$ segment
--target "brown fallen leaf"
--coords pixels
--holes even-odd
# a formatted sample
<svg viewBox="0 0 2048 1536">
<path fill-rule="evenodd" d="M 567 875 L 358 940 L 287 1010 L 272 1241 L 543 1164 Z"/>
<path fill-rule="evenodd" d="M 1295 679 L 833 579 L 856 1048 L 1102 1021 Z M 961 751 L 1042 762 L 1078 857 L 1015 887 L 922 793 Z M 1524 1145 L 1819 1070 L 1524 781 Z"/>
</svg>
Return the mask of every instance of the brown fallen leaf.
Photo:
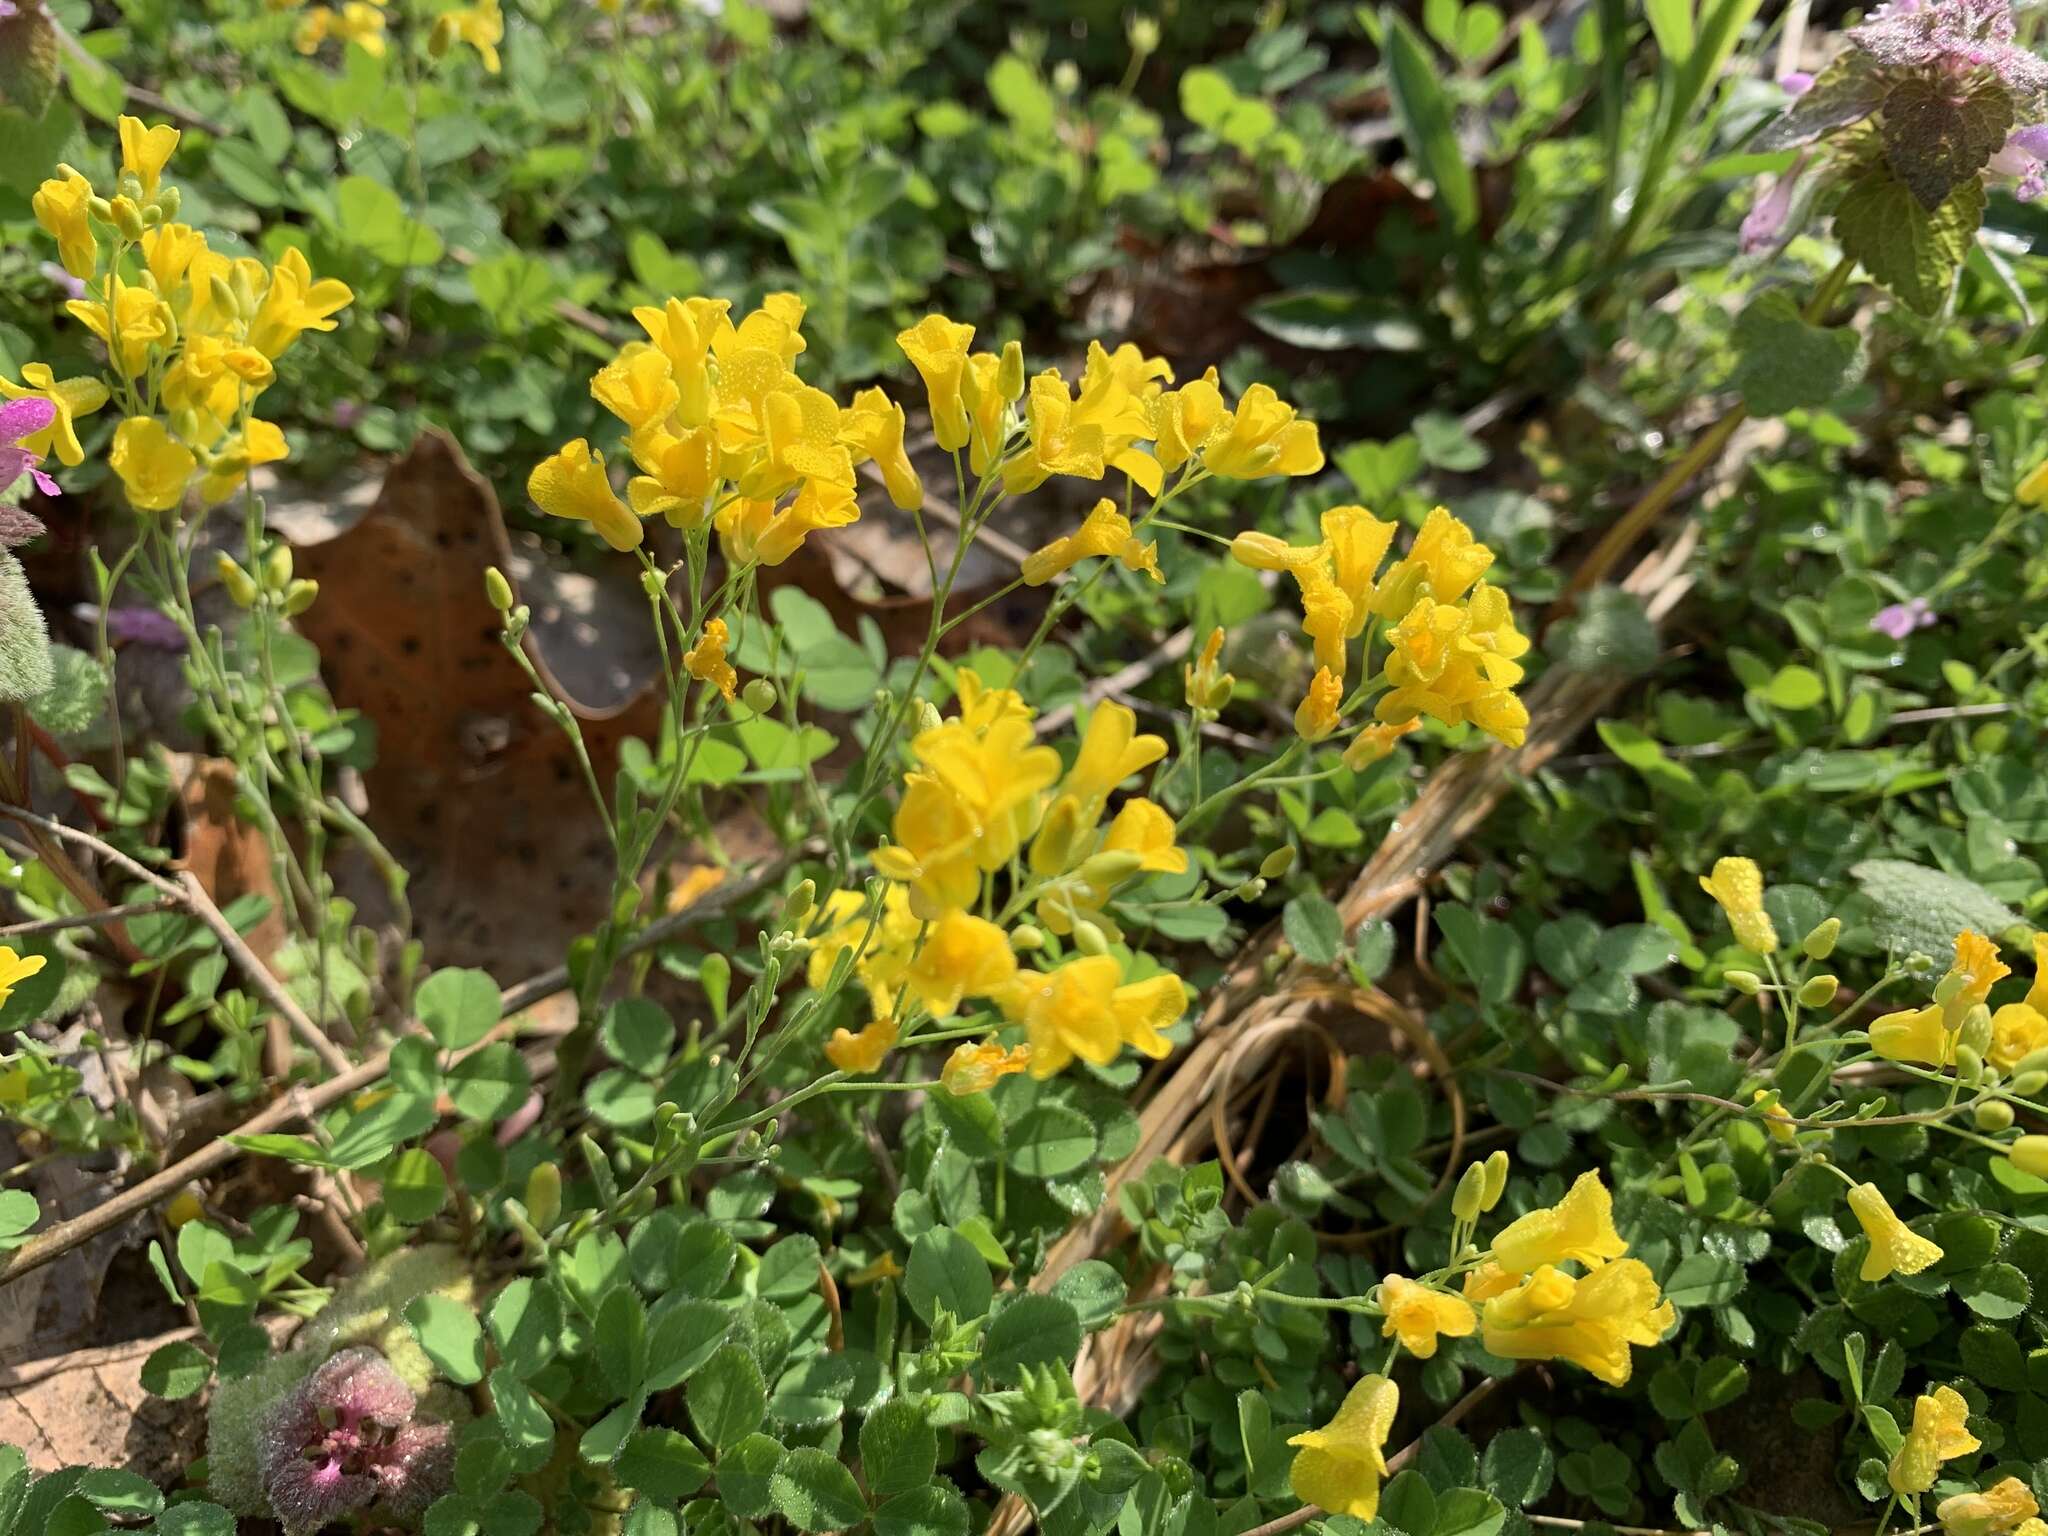
<svg viewBox="0 0 2048 1536">
<path fill-rule="evenodd" d="M 271 903 L 270 912 L 243 936 L 251 951 L 268 967 L 287 936 L 267 840 L 254 824 L 236 812 L 236 764 L 224 758 L 197 757 L 188 759 L 179 792 L 184 819 L 184 852 L 179 866 L 192 872 L 216 906 L 223 907 L 246 895 L 260 895 Z"/>
</svg>

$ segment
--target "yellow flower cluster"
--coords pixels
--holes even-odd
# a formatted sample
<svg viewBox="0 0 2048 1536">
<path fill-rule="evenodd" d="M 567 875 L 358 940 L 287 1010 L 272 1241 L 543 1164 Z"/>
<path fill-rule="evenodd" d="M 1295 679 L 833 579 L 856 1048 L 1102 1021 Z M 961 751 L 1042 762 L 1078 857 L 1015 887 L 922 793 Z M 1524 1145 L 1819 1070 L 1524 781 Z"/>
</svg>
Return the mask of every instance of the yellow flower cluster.
<svg viewBox="0 0 2048 1536">
<path fill-rule="evenodd" d="M 1967 930 L 1958 935 L 1953 963 L 1934 989 L 1934 1000 L 1923 1008 L 1895 1011 L 1872 1022 L 1869 1033 L 1872 1049 L 1886 1059 L 1943 1068 L 1953 1064 L 1974 1012 L 1987 1005 L 1990 988 L 2010 973 L 1993 940 Z M 2010 1072 L 2024 1060 L 2048 1048 L 2048 933 L 2034 937 L 2035 980 L 2023 1001 L 2005 1004 L 1988 1017 L 1988 1031 L 1981 1039 L 1983 1060 L 2002 1072 Z"/>
<path fill-rule="evenodd" d="M 622 501 L 608 478 L 604 456 L 583 439 L 573 440 L 533 470 L 527 488 L 536 505 L 551 515 L 588 523 L 613 547 L 625 551 L 643 542 L 643 520 L 656 516 L 685 531 L 713 524 L 732 563 L 776 566 L 794 554 L 811 532 L 857 522 L 856 468 L 867 459 L 876 462 L 898 506 L 919 506 L 923 490 L 903 448 L 904 413 L 877 389 L 862 391 L 848 409 L 801 379 L 793 365 L 807 344 L 799 329 L 805 306 L 794 294 L 772 294 L 761 308 L 734 322 L 728 301 L 697 297 L 634 310 L 647 339 L 629 342 L 590 380 L 591 395 L 625 425 L 627 450 L 639 470 Z"/>
<path fill-rule="evenodd" d="M 1474 539 L 1468 526 L 1440 506 L 1428 515 L 1408 554 L 1380 573 L 1398 526 L 1375 517 L 1362 506 L 1340 506 L 1322 514 L 1320 543 L 1296 546 L 1268 533 L 1242 532 L 1231 543 L 1233 558 L 1253 569 L 1288 572 L 1299 586 L 1305 632 L 1311 640 L 1318 669 L 1295 720 L 1303 738 L 1318 741 L 1340 725 L 1350 646 L 1374 621 L 1384 626 L 1391 648 L 1385 671 L 1388 687 L 1374 711 L 1383 726 L 1400 726 L 1426 715 L 1447 724 L 1471 723 L 1512 747 L 1524 741 L 1529 715 L 1513 691 L 1525 674 L 1518 661 L 1531 647 L 1514 625 L 1506 593 L 1480 579 L 1495 559 L 1491 550 Z M 1383 731 L 1359 746 L 1362 759 L 1391 748 L 1391 741 Z"/>
<path fill-rule="evenodd" d="M 1063 772 L 1059 751 L 1037 743 L 1032 712 L 1015 691 L 989 688 L 964 668 L 957 676 L 958 713 L 918 732 L 889 843 L 874 852 L 875 867 L 889 882 L 879 900 L 846 890 L 828 896 L 810 961 L 810 982 L 821 987 L 847 952 L 868 995 L 873 1020 L 858 1033 L 842 1029 L 825 1045 L 828 1058 L 844 1071 L 873 1071 L 902 1035 L 912 1003 L 933 1019 L 950 1018 L 967 998 L 984 998 L 1026 1035 L 1021 1051 L 987 1040 L 959 1047 L 943 1076 L 956 1093 L 978 1091 L 1012 1070 L 1050 1077 L 1077 1059 L 1106 1065 L 1127 1045 L 1157 1059 L 1170 1049 L 1161 1031 L 1185 1009 L 1186 988 L 1170 973 L 1132 981 L 1106 945 L 1120 934 L 1106 908 L 1119 885 L 1146 872 L 1185 872 L 1188 858 L 1174 843 L 1174 821 L 1156 802 L 1130 796 L 1109 816 L 1109 800 L 1125 781 L 1166 754 L 1163 739 L 1137 733 L 1131 710 L 1109 701 L 1092 711 L 1072 766 Z M 1021 967 L 1015 950 L 1042 945 L 1045 929 L 1070 938 L 1079 953 L 1044 971 Z M 1004 928 L 1029 906 L 1038 926 Z M 997 912 L 997 884 L 1009 888 L 997 919 L 975 913 Z"/>
<path fill-rule="evenodd" d="M 1888 1485 L 1899 1495 L 1919 1494 L 1932 1488 L 1942 1463 L 1977 1451 L 1982 1443 L 1967 1430 L 1968 1406 L 1962 1395 L 1946 1385 L 1916 1399 L 1911 1425 L 1887 1468 Z"/>
<path fill-rule="evenodd" d="M 2048 1528 L 2039 1518 L 2039 1504 L 2028 1485 L 2015 1476 L 2008 1476 L 1983 1491 L 1955 1495 L 1940 1502 L 1934 1510 L 1946 1536 L 2048 1536 Z"/>
<path fill-rule="evenodd" d="M 104 343 L 125 417 L 115 433 L 110 462 L 133 507 L 144 512 L 178 508 L 193 482 L 209 505 L 227 499 L 246 479 L 254 466 L 288 457 L 282 430 L 252 414 L 256 400 L 275 379 L 275 363 L 307 330 L 334 330 L 334 316 L 354 298 L 345 283 L 315 279 L 302 251 L 288 248 L 273 268 L 252 257 L 232 257 L 210 250 L 205 233 L 175 221 L 177 189 L 161 185 L 162 173 L 181 136 L 176 130 L 123 116 L 119 123 L 124 165 L 114 197 L 102 199 L 83 175 L 66 165 L 32 199 L 37 221 L 56 239 L 66 272 L 88 284 L 89 297 L 71 301 L 66 309 Z M 96 379 L 56 380 L 46 364 L 28 363 L 19 384 L 0 379 L 0 394 L 49 398 L 57 410 L 46 443 L 69 465 L 81 456 L 73 420 L 106 404 L 111 391 Z M 131 251 L 140 258 L 134 282 L 123 274 Z"/>
<path fill-rule="evenodd" d="M 348 0 L 337 8 L 318 3 L 303 10 L 293 37 L 293 45 L 299 53 L 311 56 L 330 40 L 343 44 L 353 43 L 373 57 L 382 58 L 387 54 L 386 17 L 381 0 Z M 273 9 L 297 9 L 301 0 L 286 0 L 282 5 L 273 0 Z"/>
<path fill-rule="evenodd" d="M 1466 1300 L 1480 1306 L 1483 1344 L 1490 1353 L 1516 1360 L 1560 1359 L 1580 1366 L 1611 1385 L 1625 1385 L 1632 1371 L 1629 1345 L 1656 1346 L 1675 1321 L 1674 1308 L 1661 1298 L 1651 1270 L 1639 1260 L 1625 1257 L 1628 1245 L 1612 1225 L 1612 1199 L 1596 1172 L 1582 1175 L 1558 1205 L 1534 1211 L 1514 1221 L 1496 1237 L 1487 1260 L 1467 1275 L 1463 1287 Z M 1561 1267 L 1569 1263 L 1586 1272 L 1576 1277 Z"/>
</svg>

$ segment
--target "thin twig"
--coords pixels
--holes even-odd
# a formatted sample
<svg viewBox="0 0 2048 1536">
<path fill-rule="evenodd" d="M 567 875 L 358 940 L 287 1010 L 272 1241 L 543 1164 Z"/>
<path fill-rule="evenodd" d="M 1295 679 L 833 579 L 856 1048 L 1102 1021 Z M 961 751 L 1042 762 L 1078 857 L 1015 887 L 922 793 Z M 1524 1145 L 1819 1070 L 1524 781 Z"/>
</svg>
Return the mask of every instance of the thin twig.
<svg viewBox="0 0 2048 1536">
<path fill-rule="evenodd" d="M 85 927 L 95 927 L 121 922 L 133 917 L 153 914 L 172 908 L 175 904 L 167 900 L 125 904 L 100 910 L 0 926 L 0 939 L 35 936 Z"/>
</svg>

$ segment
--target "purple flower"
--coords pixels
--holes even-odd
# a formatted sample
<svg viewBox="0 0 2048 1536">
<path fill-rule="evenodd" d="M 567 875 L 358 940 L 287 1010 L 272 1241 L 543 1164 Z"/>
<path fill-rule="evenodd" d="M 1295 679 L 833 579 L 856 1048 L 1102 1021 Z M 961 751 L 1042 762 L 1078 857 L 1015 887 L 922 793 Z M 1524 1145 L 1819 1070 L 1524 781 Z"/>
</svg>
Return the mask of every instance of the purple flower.
<svg viewBox="0 0 2048 1536">
<path fill-rule="evenodd" d="M 280 1402 L 265 1430 L 260 1462 L 266 1495 L 289 1536 L 309 1536 L 327 1524 L 375 1507 L 399 1521 L 412 1521 L 452 1483 L 454 1449 L 450 1425 L 415 1421 L 416 1396 L 382 1355 L 372 1348 L 354 1347 L 333 1355 Z"/>
<path fill-rule="evenodd" d="M 2048 124 L 2018 128 L 2011 133 L 2003 146 L 1988 162 L 1988 167 L 1994 174 L 2016 178 L 2015 196 L 2022 202 L 2033 201 L 2048 187 L 2048 176 L 2044 176 L 2044 162 L 2048 162 Z"/>
<path fill-rule="evenodd" d="M 1917 630 L 1935 624 L 1936 617 L 1927 598 L 1916 596 L 1905 603 L 1890 605 L 1882 609 L 1869 620 L 1868 628 L 1897 641 L 1904 641 Z"/>
<path fill-rule="evenodd" d="M 332 424 L 338 429 L 347 430 L 353 427 L 361 418 L 364 413 L 364 407 L 357 401 L 343 399 L 335 402 L 332 407 L 330 417 Z"/>
<path fill-rule="evenodd" d="M 1813 87 L 1815 77 L 1812 73 L 1803 71 L 1794 71 L 1781 76 L 1777 82 L 1787 95 L 1795 98 L 1804 94 Z"/>
<path fill-rule="evenodd" d="M 1802 153 L 1785 172 L 1766 188 L 1762 189 L 1740 226 L 1739 245 L 1741 253 L 1746 256 L 1758 255 L 1778 244 L 1786 229 L 1794 203 L 1796 190 L 1807 156 Z"/>
<path fill-rule="evenodd" d="M 185 637 L 175 622 L 156 610 L 138 606 L 108 608 L 105 615 L 108 637 L 113 643 L 132 644 L 177 653 L 185 650 Z M 98 609 L 82 604 L 77 613 L 88 624 L 95 623 L 99 617 Z"/>
<path fill-rule="evenodd" d="M 1958 77 L 1980 68 L 1991 70 L 2017 99 L 2016 107 L 2038 106 L 2048 94 L 2048 63 L 2015 42 L 2016 29 L 2009 0 L 1897 0 L 1874 11 L 1867 20 L 1846 32 L 1851 43 L 1883 68 L 1913 73 L 1939 72 Z"/>
<path fill-rule="evenodd" d="M 11 486 L 25 471 L 32 476 L 37 487 L 46 495 L 54 497 L 61 493 L 57 483 L 40 469 L 42 453 L 18 446 L 22 440 L 47 431 L 55 420 L 55 407 L 49 399 L 31 396 L 0 403 L 0 489 Z"/>
<path fill-rule="evenodd" d="M 73 276 L 58 263 L 46 261 L 38 265 L 41 275 L 58 287 L 69 299 L 83 299 L 88 291 L 85 281 Z M 8 0 L 0 0 L 0 5 L 6 4 Z"/>
</svg>

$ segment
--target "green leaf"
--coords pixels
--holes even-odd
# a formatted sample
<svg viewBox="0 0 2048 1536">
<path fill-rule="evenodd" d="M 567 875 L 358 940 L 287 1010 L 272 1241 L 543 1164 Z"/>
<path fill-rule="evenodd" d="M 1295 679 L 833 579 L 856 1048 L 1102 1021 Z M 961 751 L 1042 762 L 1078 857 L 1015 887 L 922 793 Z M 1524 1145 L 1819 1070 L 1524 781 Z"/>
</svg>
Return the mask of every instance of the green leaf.
<svg viewBox="0 0 2048 1536">
<path fill-rule="evenodd" d="M 832 1456 L 814 1448 L 799 1448 L 786 1453 L 770 1478 L 770 1496 L 775 1511 L 802 1532 L 846 1531 L 867 1519 L 867 1506 L 850 1471 Z"/>
<path fill-rule="evenodd" d="M 2003 145 L 2013 124 L 2013 104 L 2003 84 L 1994 76 L 1980 77 L 1966 93 L 1958 94 L 1958 83 L 1915 74 L 1899 80 L 1886 94 L 1879 118 L 1886 163 L 1929 213 L 1939 208 L 1960 183 L 1974 178 Z"/>
<path fill-rule="evenodd" d="M 736 1343 L 721 1347 L 691 1378 L 686 1389 L 686 1401 L 692 1424 L 703 1439 L 721 1452 L 759 1428 L 766 1412 L 766 1385 L 760 1367 L 751 1352 Z"/>
<path fill-rule="evenodd" d="M 1342 950 L 1344 937 L 1342 917 L 1335 906 L 1319 894 L 1307 893 L 1291 899 L 1283 909 L 1283 933 L 1299 956 L 1310 965 L 1335 966 Z"/>
<path fill-rule="evenodd" d="M 1943 964 L 1952 956 L 1957 936 L 1966 929 L 1992 938 L 2021 921 L 2019 916 L 1976 883 L 1902 860 L 1870 858 L 1851 867 L 1849 872 L 1878 911 L 1873 926 L 1878 943 L 1903 955 L 1916 952 Z"/>
<path fill-rule="evenodd" d="M 445 1173 L 438 1159 L 422 1148 L 409 1148 L 399 1153 L 392 1161 L 382 1182 L 383 1204 L 392 1217 L 403 1225 L 419 1225 L 436 1215 L 446 1202 L 448 1190 Z"/>
<path fill-rule="evenodd" d="M 1826 686 L 1819 674 L 1806 666 L 1792 664 L 1780 668 L 1763 692 L 1766 701 L 1777 708 L 1793 711 L 1808 709 L 1820 704 L 1826 698 Z"/>
<path fill-rule="evenodd" d="M 1930 213 L 1908 187 L 1880 169 L 1867 172 L 1846 190 L 1835 214 L 1834 231 L 1845 253 L 1856 258 L 1869 273 L 1918 314 L 1931 316 L 1941 309 L 1985 210 L 1985 196 L 1981 183 L 1972 180 L 1961 183 L 1939 207 Z"/>
<path fill-rule="evenodd" d="M 41 1213 L 38 1203 L 33 1195 L 24 1190 L 0 1189 L 0 1252 L 24 1244 Z"/>
<path fill-rule="evenodd" d="M 921 1234 L 912 1244 L 903 1281 L 904 1295 L 921 1321 L 931 1326 L 940 1308 L 963 1322 L 986 1316 L 995 1291 L 987 1263 L 964 1236 L 949 1227 L 937 1227 Z"/>
<path fill-rule="evenodd" d="M 397 193 L 380 182 L 361 174 L 344 178 L 335 190 L 336 232 L 343 241 L 392 266 L 428 265 L 440 260 L 445 248 L 437 232 L 409 215 Z"/>
<path fill-rule="evenodd" d="M 731 1513 L 747 1520 L 759 1520 L 772 1512 L 771 1479 L 786 1452 L 779 1442 L 764 1434 L 754 1433 L 744 1437 L 720 1456 L 717 1465 L 719 1499 Z"/>
<path fill-rule="evenodd" d="M 324 1156 L 334 1168 L 357 1170 L 387 1157 L 398 1144 L 422 1135 L 432 1127 L 437 1117 L 433 1100 L 425 1094 L 393 1093 L 375 1101 L 367 1109 L 343 1115 Z"/>
<path fill-rule="evenodd" d="M 489 974 L 477 969 L 444 969 L 433 972 L 417 990 L 415 1006 L 422 1024 L 443 1050 L 460 1050 L 476 1043 L 501 1019 L 500 990 Z"/>
<path fill-rule="evenodd" d="M 2031 1288 L 2025 1275 L 2014 1265 L 1998 1262 L 1987 1265 L 1971 1274 L 1956 1277 L 1953 1283 L 1957 1296 L 1977 1315 L 1996 1321 L 2010 1321 L 2025 1311 L 2031 1298 Z"/>
<path fill-rule="evenodd" d="M 820 1284 L 821 1257 L 818 1243 L 810 1236 L 799 1234 L 784 1239 L 775 1244 L 762 1257 L 756 1279 L 756 1291 L 763 1299 L 785 1301 L 816 1292 Z"/>
<path fill-rule="evenodd" d="M 141 1475 L 121 1469 L 103 1468 L 87 1471 L 73 1491 L 105 1514 L 121 1517 L 153 1516 L 165 1507 L 164 1495 L 155 1485 Z"/>
<path fill-rule="evenodd" d="M 970 1526 L 970 1511 L 960 1494 L 943 1480 L 922 1488 L 898 1494 L 884 1502 L 873 1514 L 874 1536 L 966 1536 Z"/>
<path fill-rule="evenodd" d="M 937 1467 L 938 1439 L 921 1405 L 899 1398 L 883 1404 L 871 1412 L 862 1424 L 859 1440 L 863 1472 L 869 1489 L 879 1497 L 921 1488 L 930 1482 Z"/>
<path fill-rule="evenodd" d="M 626 1395 L 642 1388 L 648 1365 L 647 1317 L 644 1303 L 634 1287 L 621 1283 L 608 1291 L 600 1303 L 594 1327 L 595 1356 L 602 1376 L 615 1394 Z"/>
<path fill-rule="evenodd" d="M 600 1037 L 607 1052 L 618 1062 L 645 1076 L 657 1076 L 666 1064 L 674 1045 L 675 1027 L 665 1008 L 650 999 L 628 998 L 614 1002 L 605 1011 L 600 1028 Z"/>
<path fill-rule="evenodd" d="M 1094 1128 L 1086 1116 L 1069 1106 L 1045 1100 L 1024 1113 L 1006 1132 L 1005 1161 L 1012 1170 L 1027 1177 L 1046 1179 L 1056 1178 L 1087 1166 L 1094 1158 L 1098 1146 Z"/>
<path fill-rule="evenodd" d="M 1011 1295 L 994 1314 L 984 1337 L 981 1368 L 991 1381 L 1007 1384 L 1018 1383 L 1026 1366 L 1034 1368 L 1054 1363 L 1071 1364 L 1079 1350 L 1083 1332 L 1076 1310 L 1065 1301 L 1049 1295 L 1027 1292 Z"/>
<path fill-rule="evenodd" d="M 624 1486 L 637 1489 L 661 1500 L 676 1501 L 687 1497 L 703 1485 L 710 1473 L 710 1462 L 688 1438 L 675 1430 L 664 1428 L 644 1428 L 630 1435 L 614 1466 L 614 1476 Z"/>
<path fill-rule="evenodd" d="M 1464 906 L 1449 904 L 1437 908 L 1435 917 L 1450 950 L 1487 1007 L 1497 1007 L 1512 998 L 1518 990 L 1526 964 L 1526 950 L 1520 937 L 1510 925 L 1481 915 Z"/>
<path fill-rule="evenodd" d="M 227 1510 L 211 1503 L 195 1501 L 171 1505 L 158 1515 L 154 1528 L 156 1536 L 235 1536 L 238 1521 Z"/>
<path fill-rule="evenodd" d="M 1104 1326 L 1118 1315 L 1128 1296 L 1128 1288 L 1121 1274 L 1111 1265 L 1103 1261 L 1090 1259 L 1077 1264 L 1062 1275 L 1052 1288 L 1051 1294 L 1073 1307 L 1084 1328 L 1091 1331 Z"/>
<path fill-rule="evenodd" d="M 1428 339 L 1408 310 L 1389 301 L 1371 299 L 1353 290 L 1292 290 L 1257 300 L 1247 311 L 1247 317 L 1262 331 L 1289 346 L 1318 351 L 1374 350 L 1399 353 L 1420 351 Z"/>
<path fill-rule="evenodd" d="M 523 1104 L 531 1090 L 531 1076 L 523 1055 L 508 1041 L 499 1041 L 482 1047 L 456 1064 L 448 1075 L 448 1093 L 458 1114 L 473 1121 L 494 1122 L 504 1119 Z"/>
<path fill-rule="evenodd" d="M 142 1366 L 140 1376 L 145 1390 L 172 1401 L 189 1397 L 201 1390 L 213 1373 L 213 1362 L 208 1355 L 191 1342 L 180 1340 L 165 1344 L 151 1353 Z"/>
<path fill-rule="evenodd" d="M 1511 1507 L 1526 1508 L 1541 1501 L 1551 1489 L 1554 1471 L 1553 1456 L 1546 1438 L 1539 1430 L 1517 1427 L 1498 1432 L 1489 1442 L 1481 1459 L 1480 1476 L 1486 1487 Z"/>
<path fill-rule="evenodd" d="M 555 1353 L 563 1322 L 560 1305 L 549 1282 L 521 1276 L 508 1283 L 493 1300 L 487 1316 L 488 1331 L 505 1369 L 517 1378 L 530 1377 L 548 1363 Z"/>
<path fill-rule="evenodd" d="M 472 1309 L 447 1296 L 431 1293 L 416 1297 L 404 1310 L 405 1319 L 426 1355 L 447 1379 L 459 1385 L 472 1385 L 484 1376 L 484 1345 L 482 1329 Z"/>
<path fill-rule="evenodd" d="M 1664 1285 L 1665 1298 L 1678 1307 L 1718 1305 L 1739 1294 L 1745 1283 L 1745 1272 L 1739 1263 L 1710 1254 L 1701 1253 L 1688 1256 L 1679 1263 Z"/>
<path fill-rule="evenodd" d="M 1760 417 L 1781 415 L 1795 409 L 1811 409 L 1829 404 L 1853 381 L 1861 351 L 1857 332 L 1847 327 L 1821 327 L 1807 323 L 1791 294 L 1774 288 L 1753 299 L 1738 318 L 1731 333 L 1739 358 L 1730 382 L 1752 414 Z"/>
<path fill-rule="evenodd" d="M 1451 104 L 1442 84 L 1443 73 L 1407 20 L 1390 5 L 1380 11 L 1388 80 L 1395 112 L 1411 155 L 1435 188 L 1435 198 L 1445 211 L 1450 228 L 1462 234 L 1477 225 L 1479 214 L 1477 186 L 1464 148 L 1457 137 Z"/>
<path fill-rule="evenodd" d="M 718 1350 L 731 1326 L 731 1314 L 723 1307 L 705 1300 L 671 1298 L 652 1312 L 648 1325 L 646 1383 L 649 1391 L 661 1391 L 684 1382 Z"/>
</svg>

